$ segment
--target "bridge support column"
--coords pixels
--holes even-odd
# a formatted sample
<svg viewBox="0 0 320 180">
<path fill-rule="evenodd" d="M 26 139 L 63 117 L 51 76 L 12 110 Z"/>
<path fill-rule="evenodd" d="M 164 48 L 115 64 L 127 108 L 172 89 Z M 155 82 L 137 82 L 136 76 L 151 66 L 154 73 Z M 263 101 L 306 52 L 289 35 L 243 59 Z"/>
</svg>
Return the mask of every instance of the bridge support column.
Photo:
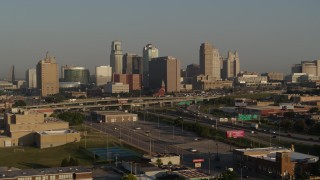
<svg viewBox="0 0 320 180">
<path fill-rule="evenodd" d="M 174 107 L 174 102 L 172 102 L 170 103 L 171 107 Z"/>
</svg>

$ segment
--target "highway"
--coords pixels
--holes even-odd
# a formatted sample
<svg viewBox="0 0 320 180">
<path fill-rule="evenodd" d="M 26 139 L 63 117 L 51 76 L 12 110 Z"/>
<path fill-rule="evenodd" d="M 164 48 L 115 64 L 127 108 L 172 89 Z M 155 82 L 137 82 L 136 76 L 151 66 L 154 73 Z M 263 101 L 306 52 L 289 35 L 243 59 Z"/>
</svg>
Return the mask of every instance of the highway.
<svg viewBox="0 0 320 180">
<path fill-rule="evenodd" d="M 248 133 L 245 133 L 247 138 L 253 141 L 260 142 L 267 145 L 272 145 L 277 144 L 278 141 L 279 143 L 279 132 L 276 131 L 275 133 L 269 132 L 265 132 L 262 130 L 256 130 L 247 125 L 242 126 L 238 124 L 224 123 L 220 122 L 216 123 L 216 120 L 212 120 L 200 118 L 197 118 L 197 120 L 200 124 L 212 127 L 212 125 L 216 126 L 217 123 L 220 130 L 226 131 L 229 130 L 244 130 Z M 291 137 L 286 136 L 286 134 L 282 133 L 280 133 L 280 142 L 284 141 L 288 143 L 299 143 L 311 146 L 314 145 L 320 145 L 320 142 L 314 140 L 297 138 L 295 134 L 292 134 Z M 169 114 L 165 114 L 152 113 L 155 115 L 163 116 L 171 118 L 177 118 L 181 116 L 181 114 L 177 114 L 171 113 L 169 111 Z M 196 118 L 191 118 L 186 116 L 182 116 L 184 120 L 190 122 L 195 122 Z M 253 134 L 250 132 L 254 131 L 259 132 Z M 210 118 L 211 115 L 207 114 L 206 115 Z M 213 119 L 217 119 L 219 118 L 215 118 Z M 276 136 L 276 138 L 272 137 Z M 305 137 L 309 138 L 308 136 Z M 151 113 L 153 112 L 148 112 Z"/>
</svg>

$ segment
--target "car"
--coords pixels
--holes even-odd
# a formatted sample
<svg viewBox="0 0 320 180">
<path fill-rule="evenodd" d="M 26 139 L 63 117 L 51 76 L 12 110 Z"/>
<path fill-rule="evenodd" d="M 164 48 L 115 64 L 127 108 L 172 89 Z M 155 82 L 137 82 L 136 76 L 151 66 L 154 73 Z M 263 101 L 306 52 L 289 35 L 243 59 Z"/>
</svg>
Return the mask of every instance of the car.
<svg viewBox="0 0 320 180">
<path fill-rule="evenodd" d="M 287 136 L 289 137 L 293 136 L 292 135 L 288 133 Z"/>
<path fill-rule="evenodd" d="M 134 129 L 138 130 L 141 130 L 141 127 L 137 127 Z"/>
<path fill-rule="evenodd" d="M 278 136 L 274 135 L 273 138 L 276 138 Z"/>
<path fill-rule="evenodd" d="M 194 153 L 198 152 L 198 150 L 194 148 L 190 148 L 189 151 Z"/>
<path fill-rule="evenodd" d="M 194 138 L 194 141 L 200 141 L 202 139 L 198 138 Z"/>
</svg>

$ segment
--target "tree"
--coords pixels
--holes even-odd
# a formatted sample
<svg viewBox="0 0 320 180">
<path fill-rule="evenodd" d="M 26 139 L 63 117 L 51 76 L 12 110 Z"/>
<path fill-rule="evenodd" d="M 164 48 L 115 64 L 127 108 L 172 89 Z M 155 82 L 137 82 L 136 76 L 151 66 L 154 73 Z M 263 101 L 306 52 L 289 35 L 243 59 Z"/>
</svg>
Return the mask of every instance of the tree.
<svg viewBox="0 0 320 180">
<path fill-rule="evenodd" d="M 161 166 L 163 163 L 161 159 L 159 157 L 156 161 L 157 166 Z"/>
<path fill-rule="evenodd" d="M 290 120 L 286 119 L 282 120 L 281 119 L 280 125 L 283 129 L 287 130 L 292 127 L 292 122 Z"/>
<path fill-rule="evenodd" d="M 69 164 L 68 160 L 66 159 L 68 158 L 64 158 L 61 163 L 61 167 L 67 167 Z"/>
<path fill-rule="evenodd" d="M 64 112 L 60 114 L 59 113 L 58 118 L 59 118 L 70 123 L 70 125 L 77 125 L 82 124 L 85 119 L 85 116 L 82 114 L 74 112 Z"/>
<path fill-rule="evenodd" d="M 21 107 L 26 106 L 26 102 L 22 100 L 18 100 L 14 102 L 13 107 Z"/>
<path fill-rule="evenodd" d="M 294 124 L 294 129 L 299 132 L 301 132 L 305 130 L 306 126 L 305 121 L 303 120 L 297 120 Z"/>
<path fill-rule="evenodd" d="M 134 175 L 130 173 L 131 174 L 125 175 L 121 178 L 123 179 L 121 180 L 137 180 L 137 177 Z"/>
<path fill-rule="evenodd" d="M 234 180 L 238 179 L 238 177 L 236 173 L 236 172 L 228 170 L 222 173 L 222 179 L 225 180 Z"/>
<path fill-rule="evenodd" d="M 61 163 L 61 167 L 76 166 L 80 165 L 79 164 L 78 160 L 74 158 L 70 157 L 72 158 L 69 158 L 69 160 L 66 158 L 63 159 Z"/>
<path fill-rule="evenodd" d="M 318 112 L 319 109 L 316 107 L 311 108 L 308 112 L 310 113 L 314 113 Z"/>
<path fill-rule="evenodd" d="M 172 165 L 172 162 L 170 161 L 169 160 L 168 165 Z"/>
</svg>

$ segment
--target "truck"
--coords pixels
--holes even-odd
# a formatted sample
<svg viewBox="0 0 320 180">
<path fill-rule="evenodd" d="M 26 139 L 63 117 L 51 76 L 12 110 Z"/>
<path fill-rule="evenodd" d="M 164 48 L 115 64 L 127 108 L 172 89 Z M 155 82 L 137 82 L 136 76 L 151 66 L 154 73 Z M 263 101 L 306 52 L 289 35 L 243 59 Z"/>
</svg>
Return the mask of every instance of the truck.
<svg viewBox="0 0 320 180">
<path fill-rule="evenodd" d="M 252 125 L 251 123 L 251 127 L 254 129 L 258 129 L 259 125 L 257 123 L 253 123 Z"/>
</svg>

